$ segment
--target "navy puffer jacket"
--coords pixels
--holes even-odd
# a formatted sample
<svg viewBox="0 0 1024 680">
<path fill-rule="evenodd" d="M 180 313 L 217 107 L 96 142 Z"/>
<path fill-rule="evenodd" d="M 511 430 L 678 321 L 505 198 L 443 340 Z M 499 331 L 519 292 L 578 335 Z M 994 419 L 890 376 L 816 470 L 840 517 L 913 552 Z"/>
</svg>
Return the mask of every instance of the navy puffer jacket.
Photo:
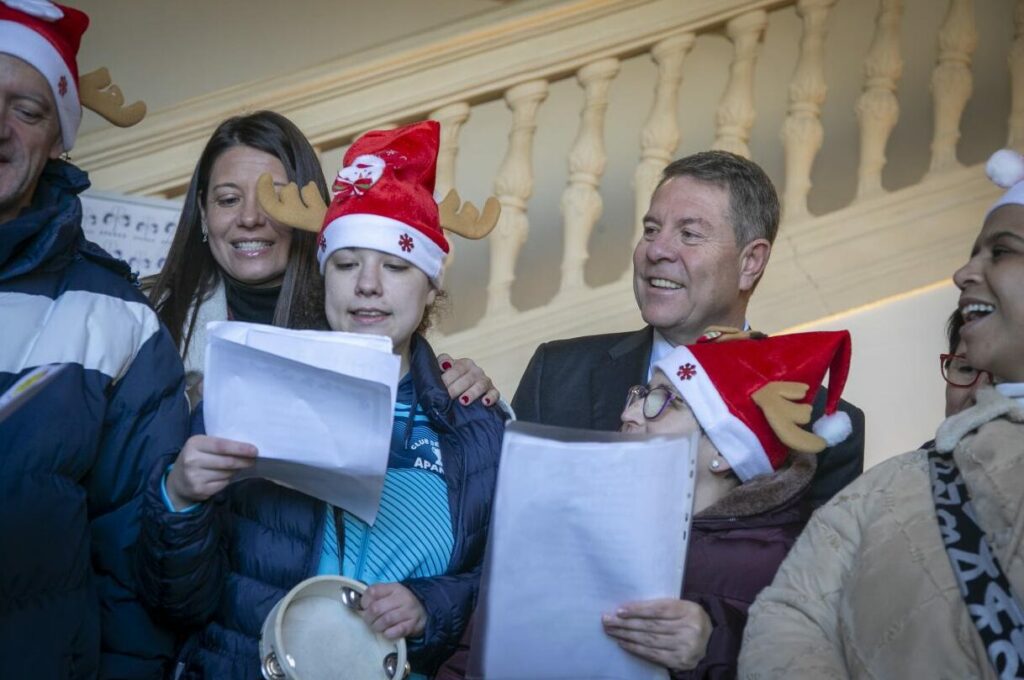
<svg viewBox="0 0 1024 680">
<path fill-rule="evenodd" d="M 0 394 L 39 365 L 63 364 L 62 372 L 36 396 L 0 423 L 0 678 L 160 678 L 175 653 L 174 637 L 151 620 L 135 594 L 132 547 L 138 534 L 141 494 L 148 471 L 157 460 L 181 447 L 189 430 L 182 364 L 170 337 L 132 281 L 127 266 L 85 239 L 81 228 L 82 210 L 77 194 L 88 187 L 87 175 L 68 163 L 49 161 L 37 186 L 33 204 L 0 227 Z"/>
<path fill-rule="evenodd" d="M 175 514 L 166 508 L 159 485 L 169 458 L 153 469 L 146 497 L 138 565 L 145 598 L 156 614 L 176 625 L 194 630 L 180 653 L 177 670 L 182 678 L 260 679 L 258 641 L 262 623 L 274 604 L 299 582 L 316 574 L 323 540 L 325 513 L 324 502 L 263 480 L 253 479 L 237 482 L 196 511 Z M 445 575 L 404 581 L 423 603 L 429 616 L 422 642 L 408 646 L 414 671 L 429 674 L 454 650 L 475 603 L 492 502 L 504 423 L 501 411 L 475 403 L 465 408 L 452 401 L 442 382 L 434 353 L 424 338 L 413 337 L 410 369 L 418 401 L 438 433 L 455 538 L 452 557 Z"/>
</svg>

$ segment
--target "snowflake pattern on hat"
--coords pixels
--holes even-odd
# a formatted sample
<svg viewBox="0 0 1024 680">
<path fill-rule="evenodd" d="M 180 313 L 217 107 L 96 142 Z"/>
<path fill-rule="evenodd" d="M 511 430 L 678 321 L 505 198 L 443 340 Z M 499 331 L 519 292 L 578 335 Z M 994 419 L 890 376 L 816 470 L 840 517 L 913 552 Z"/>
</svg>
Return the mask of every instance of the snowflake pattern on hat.
<svg viewBox="0 0 1024 680">
<path fill-rule="evenodd" d="M 682 380 L 690 380 L 696 376 L 697 372 L 696 366 L 691 363 L 687 363 L 681 366 L 680 366 L 677 372 L 678 377 Z"/>
<path fill-rule="evenodd" d="M 436 165 L 441 125 L 435 121 L 424 121 L 395 129 L 369 131 L 350 145 L 343 160 L 344 167 L 337 175 L 334 195 L 326 213 L 321 231 L 321 248 L 318 254 L 321 271 L 333 251 L 342 248 L 367 248 L 400 257 L 425 273 L 435 287 L 439 286 L 445 256 L 449 249 L 440 221 L 439 209 L 434 197 Z"/>
</svg>

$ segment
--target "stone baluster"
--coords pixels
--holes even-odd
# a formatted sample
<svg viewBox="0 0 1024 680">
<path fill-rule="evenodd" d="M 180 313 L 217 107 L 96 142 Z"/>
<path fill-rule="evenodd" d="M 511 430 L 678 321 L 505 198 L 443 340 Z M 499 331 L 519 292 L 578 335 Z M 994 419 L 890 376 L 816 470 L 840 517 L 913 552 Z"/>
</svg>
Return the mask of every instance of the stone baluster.
<svg viewBox="0 0 1024 680">
<path fill-rule="evenodd" d="M 1009 133 L 1007 145 L 1019 152 L 1024 152 L 1024 0 L 1018 0 L 1014 14 L 1015 36 L 1008 56 L 1011 84 L 1011 112 L 1009 120 Z"/>
<path fill-rule="evenodd" d="M 857 103 L 856 110 L 860 126 L 860 157 L 857 194 L 858 199 L 882 193 L 882 171 L 886 162 L 885 151 L 889 137 L 899 118 L 899 104 L 895 94 L 902 73 L 903 65 L 900 49 L 900 30 L 903 7 L 903 0 L 881 0 L 876 18 L 876 28 L 872 44 L 865 62 L 865 79 L 864 90 Z"/>
<path fill-rule="evenodd" d="M 933 72 L 931 84 L 934 105 L 935 127 L 931 148 L 932 152 L 929 176 L 961 166 L 956 157 L 956 145 L 960 135 L 959 128 L 961 116 L 972 91 L 971 58 L 977 42 L 973 9 L 973 0 L 950 0 L 949 8 L 939 35 L 939 55 L 938 62 Z"/>
<path fill-rule="evenodd" d="M 761 9 L 739 15 L 726 24 L 726 34 L 733 44 L 734 53 L 728 83 L 721 99 L 716 116 L 717 130 L 713 148 L 729 151 L 745 157 L 749 157 L 748 139 L 755 117 L 753 102 L 753 76 L 760 44 L 767 21 L 767 13 Z"/>
<path fill-rule="evenodd" d="M 489 237 L 490 247 L 490 276 L 486 316 L 490 318 L 515 311 L 511 304 L 510 291 L 515 272 L 515 266 L 519 252 L 528 234 L 527 202 L 532 193 L 533 183 L 532 152 L 537 110 L 548 94 L 548 82 L 543 80 L 535 80 L 512 87 L 505 93 L 505 100 L 514 114 L 507 151 L 494 183 L 496 195 L 501 205 L 501 215 L 495 229 Z"/>
<path fill-rule="evenodd" d="M 695 33 L 686 33 L 664 39 L 652 48 L 651 55 L 658 68 L 658 75 L 652 107 L 641 134 L 641 158 L 634 176 L 635 222 L 635 234 L 634 243 L 639 241 L 643 228 L 643 218 L 648 209 L 651 197 L 664 169 L 672 159 L 679 142 L 678 111 L 678 99 L 682 76 L 682 66 L 685 58 L 695 41 Z M 632 277 L 631 269 L 626 273 Z"/>
<path fill-rule="evenodd" d="M 438 109 L 430 113 L 428 117 L 438 121 L 441 125 L 439 149 L 436 168 L 435 195 L 436 199 L 443 199 L 455 185 L 455 165 L 459 144 L 459 136 L 462 127 L 469 117 L 470 107 L 466 102 L 459 102 Z M 447 230 L 446 235 L 450 246 L 450 250 L 445 260 L 445 266 L 450 267 L 454 261 L 456 244 L 455 239 Z"/>
<path fill-rule="evenodd" d="M 823 69 L 824 45 L 828 12 L 836 0 L 798 0 L 796 11 L 804 22 L 799 56 L 789 88 L 789 108 L 782 132 L 785 155 L 785 188 L 783 204 L 784 214 L 788 220 L 800 219 L 808 216 L 807 197 L 811 187 L 810 175 L 814 160 L 822 145 L 824 132 L 820 119 L 820 109 L 827 92 Z"/>
<path fill-rule="evenodd" d="M 605 114 L 608 104 L 608 88 L 620 70 L 619 59 L 607 58 L 585 66 L 578 71 L 577 78 L 586 93 L 579 129 L 569 156 L 569 180 L 561 200 L 561 210 L 564 222 L 565 238 L 560 294 L 585 288 L 584 268 L 588 255 L 588 241 L 594 225 L 601 216 L 603 204 L 598 188 L 605 169 L 607 158 L 604 141 Z"/>
</svg>

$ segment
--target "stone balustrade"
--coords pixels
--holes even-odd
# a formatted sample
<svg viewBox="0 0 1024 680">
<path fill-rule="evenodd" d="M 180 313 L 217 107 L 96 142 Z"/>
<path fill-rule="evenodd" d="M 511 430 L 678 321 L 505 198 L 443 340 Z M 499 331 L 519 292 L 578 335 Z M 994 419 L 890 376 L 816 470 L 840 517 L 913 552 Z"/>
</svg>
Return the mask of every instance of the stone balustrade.
<svg viewBox="0 0 1024 680">
<path fill-rule="evenodd" d="M 205 138 L 215 122 L 242 109 L 273 108 L 294 119 L 323 154 L 335 153 L 363 130 L 432 117 L 443 123 L 437 178 L 440 195 L 455 185 L 463 129 L 478 107 L 503 100 L 511 115 L 507 129 L 494 131 L 494 148 L 504 153 L 492 184 L 503 211 L 490 241 L 486 308 L 478 322 L 437 339 L 446 352 L 475 357 L 509 395 L 536 344 L 551 338 L 634 327 L 640 322 L 631 296 L 631 272 L 601 286 L 589 286 L 585 274 L 591 238 L 606 206 L 601 187 L 607 164 L 606 141 L 611 133 L 636 138 L 632 224 L 622 226 L 638 236 L 650 196 L 662 170 L 676 154 L 682 137 L 680 95 L 688 56 L 704 35 L 725 36 L 732 56 L 714 115 L 714 147 L 750 157 L 760 49 L 776 12 L 794 12 L 800 23 L 800 37 L 789 83 L 775 94 L 786 114 L 778 136 L 785 162 L 780 188 L 785 224 L 767 275 L 756 297 L 751 321 L 769 331 L 816 318 L 939 280 L 954 269 L 995 191 L 976 164 L 964 166 L 956 156 L 961 123 L 972 94 L 971 60 L 979 41 L 974 0 L 934 0 L 945 14 L 937 35 L 913 37 L 937 45 L 933 73 L 930 160 L 920 182 L 891 192 L 882 188 L 887 146 L 900 116 L 904 0 L 879 0 L 866 56 L 850 64 L 863 75 L 863 86 L 854 105 L 860 152 L 852 203 L 825 215 L 812 215 L 808 201 L 814 169 L 829 131 L 821 121 L 829 86 L 826 76 L 832 15 L 848 0 L 581 0 L 538 5 L 534 11 L 508 17 L 499 25 L 477 24 L 426 41 L 422 48 L 357 64 L 343 61 L 255 88 L 258 94 L 232 90 L 156 114 L 137 130 L 95 133 L 80 140 L 75 156 L 102 189 L 170 196 L 182 193 Z M 534 276 L 531 264 L 520 261 L 524 243 L 534 237 L 529 208 L 535 180 L 534 150 L 541 109 L 555 84 L 574 78 L 582 96 L 577 120 L 560 122 L 560 130 L 575 138 L 564 161 L 568 171 L 560 206 L 563 245 L 557 295 L 540 308 L 517 309 L 511 291 L 518 275 Z M 650 57 L 656 70 L 647 117 L 639 130 L 607 130 L 606 116 L 624 60 Z M 1003 116 L 1009 131 L 1005 144 L 1024 150 L 1024 0 L 1004 20 L 1015 28 L 1007 51 L 1011 107 Z M 448 267 L 460 267 L 459 243 L 455 243 Z"/>
</svg>

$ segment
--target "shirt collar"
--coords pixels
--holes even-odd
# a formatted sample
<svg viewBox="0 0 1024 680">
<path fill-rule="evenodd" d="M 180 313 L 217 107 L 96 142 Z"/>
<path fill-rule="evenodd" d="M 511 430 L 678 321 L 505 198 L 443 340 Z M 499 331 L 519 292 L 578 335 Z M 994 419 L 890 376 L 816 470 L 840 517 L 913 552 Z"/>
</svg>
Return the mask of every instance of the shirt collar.
<svg viewBox="0 0 1024 680">
<path fill-rule="evenodd" d="M 646 379 L 649 383 L 653 376 L 654 365 L 673 351 L 675 347 L 659 330 L 653 328 L 653 341 L 650 360 L 648 367 Z M 750 326 L 749 322 L 745 320 L 743 330 L 750 330 Z"/>
<path fill-rule="evenodd" d="M 646 381 L 649 383 L 653 376 L 653 368 L 656 363 L 664 358 L 673 351 L 674 347 L 657 329 L 653 329 L 653 341 L 650 359 L 647 372 Z"/>
</svg>

